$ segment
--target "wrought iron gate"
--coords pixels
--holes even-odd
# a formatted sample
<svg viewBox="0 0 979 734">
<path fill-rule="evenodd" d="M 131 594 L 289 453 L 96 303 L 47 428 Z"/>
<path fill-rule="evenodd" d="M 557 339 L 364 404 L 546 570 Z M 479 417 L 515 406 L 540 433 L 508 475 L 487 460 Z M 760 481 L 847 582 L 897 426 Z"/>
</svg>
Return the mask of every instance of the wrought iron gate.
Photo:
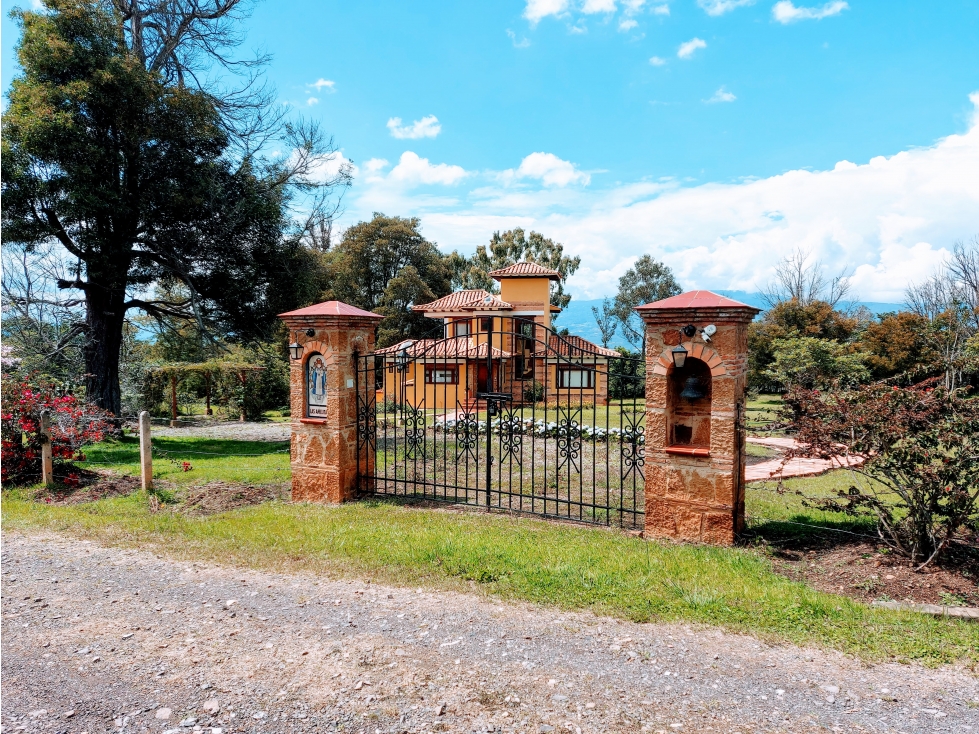
<svg viewBox="0 0 979 734">
<path fill-rule="evenodd" d="M 642 527 L 644 510 L 644 359 L 601 348 L 577 337 L 562 335 L 537 323 L 513 318 L 482 318 L 473 334 L 407 341 L 357 358 L 357 444 L 360 493 L 442 501 L 599 524 Z"/>
</svg>

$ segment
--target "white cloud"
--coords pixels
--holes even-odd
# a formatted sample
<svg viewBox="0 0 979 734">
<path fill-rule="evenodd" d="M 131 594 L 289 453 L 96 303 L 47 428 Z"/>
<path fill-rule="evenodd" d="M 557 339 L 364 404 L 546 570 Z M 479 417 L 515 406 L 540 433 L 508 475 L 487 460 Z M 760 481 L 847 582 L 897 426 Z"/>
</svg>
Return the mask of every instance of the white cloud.
<svg viewBox="0 0 979 734">
<path fill-rule="evenodd" d="M 359 174 L 359 169 L 351 160 L 345 157 L 340 150 L 330 155 L 320 159 L 310 168 L 309 177 L 313 182 L 322 183 L 334 180 L 342 169 L 356 178 Z M 289 162 L 297 160 L 297 153 L 293 151 Z"/>
<path fill-rule="evenodd" d="M 569 0 L 527 0 L 524 12 L 524 16 L 533 26 L 542 19 L 549 16 L 558 16 L 567 12 L 569 5 Z"/>
<path fill-rule="evenodd" d="M 652 56 L 649 60 L 650 65 L 657 66 L 663 66 L 668 62 L 664 58 L 657 56 Z"/>
<path fill-rule="evenodd" d="M 526 37 L 518 41 L 516 33 L 510 29 L 507 29 L 506 32 L 507 36 L 511 39 L 512 45 L 516 48 L 525 48 L 530 46 L 531 44 L 530 40 Z"/>
<path fill-rule="evenodd" d="M 323 78 L 319 78 L 315 83 L 305 85 L 308 87 L 315 88 L 317 92 L 335 92 L 335 82 L 331 80 L 327 80 Z"/>
<path fill-rule="evenodd" d="M 678 58 L 687 59 L 691 57 L 698 49 L 702 49 L 707 47 L 707 43 L 702 39 L 696 37 L 681 44 L 678 49 L 677 54 Z"/>
<path fill-rule="evenodd" d="M 618 27 L 621 32 L 626 32 L 638 26 L 638 22 L 633 19 L 625 19 L 620 22 Z"/>
<path fill-rule="evenodd" d="M 843 0 L 836 0 L 826 3 L 820 7 L 796 7 L 791 0 L 781 0 L 773 6 L 772 11 L 773 19 L 781 23 L 786 24 L 801 20 L 813 19 L 818 20 L 836 15 L 849 8 L 848 3 Z"/>
<path fill-rule="evenodd" d="M 306 101 L 307 105 L 311 106 L 315 105 L 319 103 L 319 99 L 315 97 L 309 97 Z"/>
<path fill-rule="evenodd" d="M 652 10 L 653 14 L 657 15 L 670 16 L 670 9 L 668 4 L 662 4 L 660 5 L 654 6 Z"/>
<path fill-rule="evenodd" d="M 737 97 L 732 93 L 725 90 L 722 85 L 714 94 L 711 98 L 703 101 L 708 104 L 717 103 L 724 103 L 736 101 Z"/>
<path fill-rule="evenodd" d="M 623 4 L 624 12 L 627 14 L 635 14 L 641 11 L 644 5 L 646 0 L 624 0 Z"/>
<path fill-rule="evenodd" d="M 497 230 L 518 226 L 539 231 L 565 244 L 567 253 L 582 256 L 582 267 L 568 285 L 577 298 L 596 298 L 614 293 L 618 277 L 642 254 L 648 253 L 670 265 L 685 288 L 758 290 L 770 282 L 776 262 L 802 245 L 835 271 L 850 266 L 856 296 L 861 300 L 901 303 L 906 285 L 927 279 L 957 240 L 967 240 L 979 231 L 979 92 L 969 96 L 976 110 L 967 132 L 948 136 L 932 145 L 874 158 L 862 164 L 841 161 L 828 171 L 794 170 L 775 176 L 736 183 L 684 186 L 676 180 L 648 181 L 613 185 L 606 188 L 560 186 L 553 176 L 564 170 L 566 178 L 586 175 L 555 156 L 539 153 L 525 158 L 518 169 L 503 173 L 472 174 L 471 186 L 455 199 L 390 186 L 391 175 L 352 190 L 347 217 L 368 219 L 372 211 L 393 211 L 421 218 L 425 235 L 450 247 L 470 251 Z M 415 158 L 404 170 L 421 167 L 421 159 Z M 455 181 L 467 174 L 456 166 Z M 521 186 L 510 185 L 519 177 Z"/>
<path fill-rule="evenodd" d="M 709 16 L 719 16 L 725 13 L 740 7 L 753 4 L 754 0 L 698 0 L 698 4 Z"/>
<path fill-rule="evenodd" d="M 388 177 L 391 181 L 409 185 L 428 184 L 451 185 L 458 183 L 469 175 L 461 166 L 445 164 L 431 164 L 428 159 L 419 157 L 415 152 L 407 151 L 401 155 L 399 162 L 391 171 Z"/>
<path fill-rule="evenodd" d="M 373 174 L 381 171 L 389 165 L 389 161 L 381 158 L 372 158 L 364 163 L 364 168 L 368 173 Z"/>
<path fill-rule="evenodd" d="M 573 163 L 561 159 L 554 154 L 541 152 L 534 152 L 524 158 L 519 166 L 515 171 L 511 169 L 502 174 L 501 179 L 505 181 L 516 179 L 538 179 L 546 186 L 551 187 L 563 187 L 573 184 L 582 184 L 586 185 L 590 183 L 590 175 L 577 169 Z"/>
<path fill-rule="evenodd" d="M 387 126 L 391 133 L 392 137 L 399 139 L 410 139 L 433 138 L 437 136 L 441 130 L 441 126 L 436 116 L 430 115 L 415 121 L 410 125 L 403 125 L 401 117 L 393 117 L 388 120 Z"/>
<path fill-rule="evenodd" d="M 586 14 L 603 13 L 614 13 L 616 10 L 616 4 L 615 0 L 585 0 L 582 6 L 582 12 Z"/>
</svg>

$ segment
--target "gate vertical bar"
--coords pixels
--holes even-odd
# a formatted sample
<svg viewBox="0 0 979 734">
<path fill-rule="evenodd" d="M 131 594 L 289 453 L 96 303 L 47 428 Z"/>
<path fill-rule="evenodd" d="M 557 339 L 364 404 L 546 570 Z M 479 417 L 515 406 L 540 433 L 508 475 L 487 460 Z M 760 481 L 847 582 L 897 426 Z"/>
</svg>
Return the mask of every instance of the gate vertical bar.
<svg viewBox="0 0 979 734">
<path fill-rule="evenodd" d="M 493 332 L 494 321 L 492 316 L 488 320 L 487 339 L 487 379 L 485 387 L 486 401 L 486 507 L 491 508 L 491 497 L 490 492 L 492 480 L 492 466 L 493 462 L 492 441 L 492 420 L 491 399 L 487 396 L 493 392 L 492 352 Z"/>
</svg>

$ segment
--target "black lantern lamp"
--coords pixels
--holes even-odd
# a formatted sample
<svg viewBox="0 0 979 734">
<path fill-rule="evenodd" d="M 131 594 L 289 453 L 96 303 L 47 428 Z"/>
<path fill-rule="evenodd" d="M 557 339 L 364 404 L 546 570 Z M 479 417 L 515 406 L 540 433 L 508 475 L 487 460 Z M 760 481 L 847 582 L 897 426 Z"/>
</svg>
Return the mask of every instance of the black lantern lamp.
<svg viewBox="0 0 979 734">
<path fill-rule="evenodd" d="M 686 349 L 681 345 L 677 345 L 671 352 L 674 365 L 676 368 L 681 369 L 684 367 L 686 358 L 688 353 Z"/>
<path fill-rule="evenodd" d="M 396 364 L 399 371 L 404 372 L 407 368 L 409 360 L 408 351 L 407 347 L 400 349 L 396 358 Z"/>
<path fill-rule="evenodd" d="M 304 347 L 302 344 L 298 343 L 297 334 L 294 334 L 294 341 L 288 345 L 290 356 L 293 360 L 297 360 L 301 359 L 304 351 Z M 307 338 L 311 338 L 315 336 L 315 331 L 313 328 L 309 328 L 304 331 Z"/>
</svg>

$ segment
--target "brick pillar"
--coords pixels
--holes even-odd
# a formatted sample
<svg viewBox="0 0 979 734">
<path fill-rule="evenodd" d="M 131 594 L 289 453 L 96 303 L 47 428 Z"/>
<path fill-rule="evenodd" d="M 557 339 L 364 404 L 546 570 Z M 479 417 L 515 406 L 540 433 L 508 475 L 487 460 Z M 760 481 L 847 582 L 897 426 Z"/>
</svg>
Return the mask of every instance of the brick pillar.
<svg viewBox="0 0 979 734">
<path fill-rule="evenodd" d="M 381 316 L 337 301 L 329 301 L 279 315 L 290 331 L 289 341 L 301 344 L 304 351 L 299 359 L 290 359 L 290 377 L 292 502 L 340 503 L 355 497 L 358 469 L 357 444 L 357 379 L 355 354 L 368 354 L 374 352 L 374 333 Z M 374 385 L 359 385 L 361 391 L 373 391 Z M 310 374 L 310 364 L 320 368 Z"/>
<path fill-rule="evenodd" d="M 744 526 L 744 498 L 745 440 L 743 427 L 747 363 L 747 327 L 759 310 L 706 291 L 694 291 L 637 308 L 645 324 L 646 368 L 645 537 L 663 537 L 716 544 L 732 544 Z M 687 363 L 683 370 L 676 370 L 671 352 L 679 344 L 687 350 Z M 717 331 L 708 337 L 702 330 L 712 324 Z M 696 327 L 692 336 L 683 332 L 686 326 Z"/>
</svg>

